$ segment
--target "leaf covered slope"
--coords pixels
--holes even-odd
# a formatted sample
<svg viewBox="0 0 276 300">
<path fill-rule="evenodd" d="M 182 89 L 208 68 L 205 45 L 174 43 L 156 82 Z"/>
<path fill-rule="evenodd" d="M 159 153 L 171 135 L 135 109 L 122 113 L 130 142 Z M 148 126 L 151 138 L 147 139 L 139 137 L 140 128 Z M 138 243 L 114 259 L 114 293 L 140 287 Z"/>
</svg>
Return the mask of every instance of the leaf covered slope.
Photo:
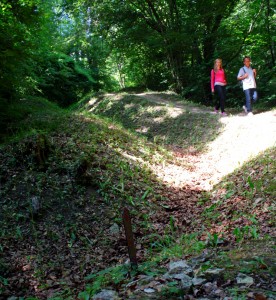
<svg viewBox="0 0 276 300">
<path fill-rule="evenodd" d="M 106 95 L 81 105 L 77 111 L 67 112 L 49 109 L 43 119 L 29 112 L 12 127 L 14 133 L 24 126 L 28 132 L 20 132 L 20 137 L 3 144 L 0 150 L 0 200 L 1 204 L 0 225 L 0 289 L 4 298 L 10 296 L 25 297 L 34 296 L 40 299 L 50 298 L 59 293 L 65 298 L 72 299 L 85 288 L 85 277 L 100 270 L 126 262 L 128 258 L 121 216 L 123 207 L 128 207 L 131 213 L 139 264 L 178 244 L 178 250 L 168 251 L 164 257 L 190 255 L 207 247 L 209 240 L 218 236 L 230 245 L 250 239 L 273 239 L 275 231 L 275 149 L 272 147 L 229 175 L 222 173 L 223 177 L 210 175 L 212 160 L 209 149 L 228 127 L 219 117 L 200 107 L 195 107 L 170 94 L 157 95 L 165 102 L 159 104 L 149 95 L 122 95 Z M 192 235 L 193 242 L 186 243 L 185 237 Z M 30 107 L 35 103 L 26 101 Z"/>
</svg>

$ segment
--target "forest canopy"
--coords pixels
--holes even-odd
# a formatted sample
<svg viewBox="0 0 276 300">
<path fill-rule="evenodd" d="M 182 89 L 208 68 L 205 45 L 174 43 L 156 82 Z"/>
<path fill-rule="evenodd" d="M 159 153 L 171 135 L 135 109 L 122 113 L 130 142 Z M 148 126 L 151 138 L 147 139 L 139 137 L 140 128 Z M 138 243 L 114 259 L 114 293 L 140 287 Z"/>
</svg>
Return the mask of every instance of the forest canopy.
<svg viewBox="0 0 276 300">
<path fill-rule="evenodd" d="M 0 0 L 0 285 L 0 299 L 84 299 L 89 300 L 101 290 L 110 288 L 124 299 L 144 299 L 148 296 L 158 299 L 193 299 L 205 296 L 235 299 L 275 299 L 275 190 L 275 145 L 276 71 L 275 67 L 276 1 L 267 0 Z M 257 89 L 260 97 L 252 113 L 242 109 L 245 96 L 236 78 L 245 56 L 250 56 L 257 73 Z M 227 77 L 227 114 L 214 111 L 210 75 L 216 58 L 221 58 Z M 178 273 L 171 272 L 171 264 L 181 258 Z M 138 265 L 131 260 L 137 253 Z"/>
<path fill-rule="evenodd" d="M 79 100 L 88 93 L 100 91 L 113 91 L 132 88 L 141 88 L 155 90 L 173 90 L 194 101 L 208 104 L 211 95 L 210 86 L 210 71 L 213 66 L 213 60 L 218 57 L 222 58 L 229 82 L 228 88 L 229 102 L 234 106 L 241 94 L 236 78 L 238 70 L 242 65 L 243 56 L 248 55 L 252 57 L 252 64 L 258 71 L 258 88 L 263 101 L 274 106 L 276 85 L 275 73 L 276 5 L 274 1 L 266 0 L 197 1 L 185 0 L 114 0 L 110 1 L 64 0 L 2 0 L 0 6 L 0 68 L 1 72 L 0 97 L 2 104 L 33 95 L 42 96 L 62 106 L 67 106 Z"/>
</svg>

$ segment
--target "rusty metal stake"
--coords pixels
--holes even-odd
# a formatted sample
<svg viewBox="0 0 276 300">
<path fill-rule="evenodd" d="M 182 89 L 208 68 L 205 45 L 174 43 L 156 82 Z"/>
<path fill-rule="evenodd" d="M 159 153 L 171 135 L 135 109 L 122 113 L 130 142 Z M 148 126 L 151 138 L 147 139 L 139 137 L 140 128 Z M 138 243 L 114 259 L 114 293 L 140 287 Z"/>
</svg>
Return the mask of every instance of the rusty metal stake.
<svg viewBox="0 0 276 300">
<path fill-rule="evenodd" d="M 122 217 L 125 231 L 128 250 L 131 266 L 137 268 L 138 264 L 137 262 L 136 251 L 133 235 L 131 221 L 129 210 L 126 208 L 124 208 L 123 211 Z"/>
</svg>

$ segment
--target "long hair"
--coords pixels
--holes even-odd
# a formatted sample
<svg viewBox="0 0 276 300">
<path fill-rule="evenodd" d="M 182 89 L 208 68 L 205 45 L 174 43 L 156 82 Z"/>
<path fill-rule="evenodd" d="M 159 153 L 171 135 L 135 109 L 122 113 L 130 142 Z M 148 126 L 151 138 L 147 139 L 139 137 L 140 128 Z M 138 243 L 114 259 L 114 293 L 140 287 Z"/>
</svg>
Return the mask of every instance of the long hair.
<svg viewBox="0 0 276 300">
<path fill-rule="evenodd" d="M 221 62 L 220 70 L 221 68 L 222 70 L 222 59 L 219 59 L 219 58 L 215 60 L 214 63 L 214 72 L 217 72 L 218 70 L 217 66 L 217 62 Z"/>
</svg>

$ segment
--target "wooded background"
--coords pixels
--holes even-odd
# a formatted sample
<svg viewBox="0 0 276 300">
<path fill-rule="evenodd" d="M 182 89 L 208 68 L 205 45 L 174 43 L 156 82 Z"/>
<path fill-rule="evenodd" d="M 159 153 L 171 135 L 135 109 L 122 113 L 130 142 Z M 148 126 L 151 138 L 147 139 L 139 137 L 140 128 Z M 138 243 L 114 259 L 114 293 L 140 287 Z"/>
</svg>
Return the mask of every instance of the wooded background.
<svg viewBox="0 0 276 300">
<path fill-rule="evenodd" d="M 243 94 L 237 83 L 236 77 L 244 55 L 252 56 L 252 66 L 258 70 L 257 84 L 262 101 L 275 106 L 276 83 L 275 74 L 276 2 L 268 0 L 234 0 L 228 1 L 216 0 L 104 0 L 91 1 L 84 0 L 0 0 L 0 94 L 1 106 L 16 100 L 33 95 L 40 95 L 65 107 L 94 92 L 101 91 L 117 91 L 123 89 L 138 88 L 156 90 L 172 90 L 193 101 L 207 104 L 211 104 L 210 71 L 213 66 L 213 60 L 218 57 L 222 58 L 228 79 L 228 105 L 239 105 Z"/>
</svg>

